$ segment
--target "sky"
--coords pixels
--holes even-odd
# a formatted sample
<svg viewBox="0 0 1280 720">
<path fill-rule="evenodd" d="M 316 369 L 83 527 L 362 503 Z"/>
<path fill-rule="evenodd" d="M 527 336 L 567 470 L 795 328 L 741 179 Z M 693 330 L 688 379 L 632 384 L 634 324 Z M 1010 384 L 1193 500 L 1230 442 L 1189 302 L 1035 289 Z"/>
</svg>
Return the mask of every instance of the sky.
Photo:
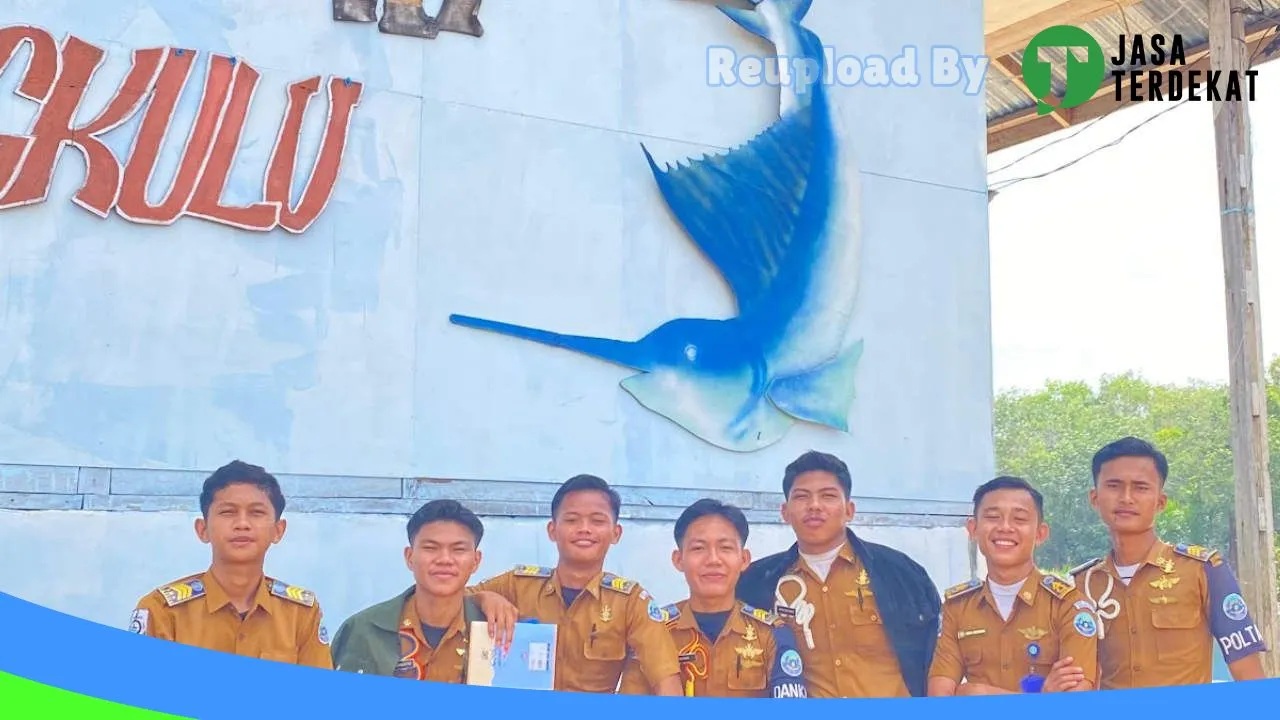
<svg viewBox="0 0 1280 720">
<path fill-rule="evenodd" d="M 1007 187 L 989 204 L 994 384 L 996 391 L 1038 389 L 1050 380 L 1083 380 L 1094 384 L 1104 376 L 1132 372 L 1157 383 L 1228 381 L 1225 290 L 1212 102 L 1185 102 L 1171 111 L 1169 101 L 1135 104 L 1101 119 L 1086 129 L 1072 128 L 988 156 L 989 184 L 1043 173 L 1106 145 L 1148 118 L 1168 109 L 1121 141 L 1051 175 Z M 1280 353 L 1280 254 L 1274 242 L 1280 209 L 1273 201 L 1280 189 L 1280 61 L 1259 66 L 1254 102 L 1249 104 L 1253 149 L 1254 195 L 1264 361 Z M 1054 144 L 1006 170 L 1000 168 L 1048 143 Z"/>
</svg>

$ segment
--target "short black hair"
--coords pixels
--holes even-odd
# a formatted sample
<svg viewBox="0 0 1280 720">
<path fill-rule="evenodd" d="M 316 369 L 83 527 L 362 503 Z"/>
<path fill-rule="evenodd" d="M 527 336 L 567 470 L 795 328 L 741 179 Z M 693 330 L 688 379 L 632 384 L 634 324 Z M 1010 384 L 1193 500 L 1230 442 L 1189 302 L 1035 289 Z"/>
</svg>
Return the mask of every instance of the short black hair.
<svg viewBox="0 0 1280 720">
<path fill-rule="evenodd" d="M 827 472 L 835 476 L 847 499 L 852 493 L 852 485 L 851 476 L 847 466 L 841 459 L 831 454 L 811 450 L 801 455 L 786 467 L 782 484 L 784 497 L 788 497 L 797 477 L 807 472 L 818 471 Z"/>
<path fill-rule="evenodd" d="M 1164 486 L 1168 473 L 1168 462 L 1166 456 L 1148 441 L 1132 436 L 1128 436 L 1108 444 L 1097 451 L 1092 459 L 1092 467 L 1093 483 L 1096 488 L 1102 467 L 1106 463 L 1119 458 L 1128 457 L 1143 457 L 1151 459 L 1155 464 L 1160 480 L 1160 485 Z"/>
<path fill-rule="evenodd" d="M 419 508 L 409 519 L 406 530 L 409 544 L 413 545 L 420 530 L 428 524 L 439 522 L 455 522 L 467 528 L 473 536 L 475 546 L 478 548 L 484 532 L 483 524 L 474 513 L 456 500 L 446 499 L 436 499 L 428 502 Z"/>
<path fill-rule="evenodd" d="M 976 517 L 981 500 L 989 493 L 998 490 L 1011 489 L 1024 490 L 1030 494 L 1034 502 L 1039 517 L 1044 519 L 1044 502 L 1042 493 L 1035 489 L 1029 482 L 1022 478 L 1013 476 L 999 476 L 980 485 L 976 490 L 973 496 L 974 516 Z"/>
<path fill-rule="evenodd" d="M 201 514 L 207 519 L 209 511 L 218 492 L 234 484 L 247 484 L 256 486 L 267 494 L 275 511 L 276 520 L 281 517 L 287 504 L 277 479 L 262 467 L 243 462 L 237 459 L 230 462 L 216 470 L 204 481 L 200 499 Z"/>
<path fill-rule="evenodd" d="M 697 520 L 703 517 L 714 515 L 720 516 L 732 524 L 739 536 L 741 543 L 745 546 L 748 536 L 748 522 L 742 510 L 735 506 L 710 498 L 704 498 L 695 502 L 685 509 L 675 523 L 674 536 L 677 547 L 682 546 L 684 537 L 690 525 Z"/>
<path fill-rule="evenodd" d="M 580 474 L 569 479 L 562 484 L 553 497 L 551 507 L 551 518 L 555 518 L 565 497 L 574 492 L 583 491 L 597 491 L 605 494 L 609 501 L 615 523 L 619 517 L 621 505 L 621 498 L 617 491 L 610 487 L 606 481 L 599 477 L 587 474 Z"/>
</svg>

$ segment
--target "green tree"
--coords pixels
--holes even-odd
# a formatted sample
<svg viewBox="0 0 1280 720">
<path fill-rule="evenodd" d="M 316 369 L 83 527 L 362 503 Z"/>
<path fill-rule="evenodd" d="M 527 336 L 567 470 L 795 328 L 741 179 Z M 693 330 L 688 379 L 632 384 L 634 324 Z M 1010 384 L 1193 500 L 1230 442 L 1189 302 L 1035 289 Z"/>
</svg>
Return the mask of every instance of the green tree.
<svg viewBox="0 0 1280 720">
<path fill-rule="evenodd" d="M 1096 389 L 1083 382 L 1052 382 L 1036 392 L 1009 392 L 998 395 L 995 402 L 995 444 L 998 472 L 1026 477 L 1044 493 L 1051 536 L 1037 558 L 1044 568 L 1078 563 L 1106 552 L 1109 544 L 1106 533 L 1086 497 L 1092 486 L 1091 458 L 1095 451 L 1108 442 L 1130 434 L 1152 441 L 1169 457 L 1170 473 L 1166 488 L 1170 502 L 1158 521 L 1158 531 L 1168 541 L 1197 543 L 1227 551 L 1231 540 L 1234 511 L 1234 489 L 1228 392 L 1223 384 L 1156 385 L 1131 374 L 1104 377 Z M 1280 472 L 1280 357 L 1269 363 L 1268 407 L 1273 494 Z"/>
</svg>

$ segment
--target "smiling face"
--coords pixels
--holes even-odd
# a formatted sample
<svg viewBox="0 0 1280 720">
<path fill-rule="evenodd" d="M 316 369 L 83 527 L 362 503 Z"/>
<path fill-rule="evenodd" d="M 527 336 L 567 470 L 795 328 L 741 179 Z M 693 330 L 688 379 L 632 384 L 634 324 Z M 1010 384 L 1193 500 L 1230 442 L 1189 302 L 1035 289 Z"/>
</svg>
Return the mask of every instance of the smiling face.
<svg viewBox="0 0 1280 720">
<path fill-rule="evenodd" d="M 561 561 L 579 567 L 602 566 L 609 548 L 621 539 L 622 529 L 613 516 L 609 497 L 603 492 L 596 490 L 578 490 L 565 495 L 559 507 L 556 516 L 547 526 L 548 537 L 557 547 Z"/>
<path fill-rule="evenodd" d="M 1003 488 L 987 492 L 982 498 L 974 516 L 967 520 L 967 530 L 991 568 L 1012 569 L 1034 565 L 1034 549 L 1048 538 L 1049 528 L 1040 517 L 1033 497 L 1027 490 L 1015 488 Z"/>
<path fill-rule="evenodd" d="M 212 546 L 214 563 L 249 564 L 262 564 L 269 547 L 282 539 L 286 528 L 286 521 L 277 518 L 268 493 L 256 485 L 249 483 L 233 483 L 215 493 L 207 516 L 196 521 L 195 530 L 201 541 Z"/>
<path fill-rule="evenodd" d="M 750 561 L 750 554 L 743 546 L 740 535 L 732 523 L 722 515 L 710 514 L 696 519 L 687 528 L 680 548 L 673 552 L 672 559 L 674 567 L 685 575 L 693 599 L 719 599 L 732 597 L 741 573 Z"/>
<path fill-rule="evenodd" d="M 1127 535 L 1142 534 L 1153 530 L 1157 515 L 1165 509 L 1167 499 L 1156 464 L 1152 459 L 1145 457 L 1119 457 L 1102 464 L 1098 474 L 1095 488 L 1089 492 L 1090 503 L 1098 513 L 1101 520 L 1113 533 Z"/>
<path fill-rule="evenodd" d="M 855 504 L 847 497 L 835 474 L 822 470 L 814 470 L 797 475 L 786 501 L 782 507 L 782 517 L 794 530 L 801 550 L 808 552 L 825 552 L 840 543 L 845 535 L 845 525 L 854 518 Z"/>
<path fill-rule="evenodd" d="M 481 553 L 477 550 L 475 537 L 467 527 L 450 519 L 425 523 L 419 530 L 412 545 L 405 549 L 405 563 L 412 573 L 417 587 L 430 595 L 437 597 L 451 597 L 462 593 L 468 581 L 481 562 Z"/>
</svg>

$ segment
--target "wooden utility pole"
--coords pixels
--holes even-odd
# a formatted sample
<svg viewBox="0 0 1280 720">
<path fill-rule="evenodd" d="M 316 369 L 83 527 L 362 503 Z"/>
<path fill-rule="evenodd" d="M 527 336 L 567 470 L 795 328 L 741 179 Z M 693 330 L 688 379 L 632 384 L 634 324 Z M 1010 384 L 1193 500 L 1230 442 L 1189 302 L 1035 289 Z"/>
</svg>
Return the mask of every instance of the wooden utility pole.
<svg viewBox="0 0 1280 720">
<path fill-rule="evenodd" d="M 1238 73 L 1245 93 L 1241 100 L 1216 100 L 1213 105 L 1226 293 L 1232 448 L 1234 459 L 1236 537 L 1238 541 L 1237 572 L 1248 607 L 1271 651 L 1262 656 L 1267 677 L 1279 677 L 1280 646 L 1277 642 L 1277 588 L 1268 446 L 1266 381 L 1261 340 L 1259 289 L 1253 206 L 1252 157 L 1245 72 L 1249 64 L 1242 0 L 1208 0 L 1211 70 L 1222 71 L 1220 87 L 1225 88 L 1228 73 Z"/>
</svg>

